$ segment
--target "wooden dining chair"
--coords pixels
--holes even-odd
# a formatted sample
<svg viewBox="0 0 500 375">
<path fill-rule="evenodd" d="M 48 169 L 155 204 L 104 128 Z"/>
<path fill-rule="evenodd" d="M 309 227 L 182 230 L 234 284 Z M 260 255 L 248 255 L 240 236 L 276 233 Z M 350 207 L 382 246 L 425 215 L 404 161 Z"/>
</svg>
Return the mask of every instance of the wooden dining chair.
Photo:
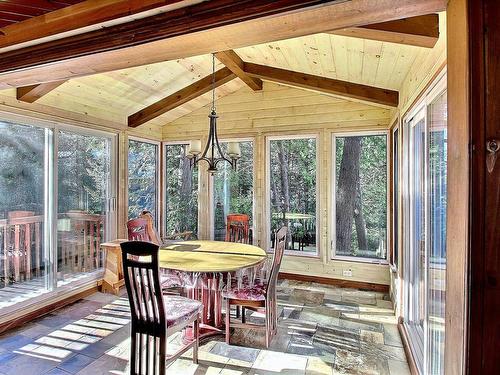
<svg viewBox="0 0 500 375">
<path fill-rule="evenodd" d="M 155 244 L 159 245 L 161 244 L 161 240 L 157 230 L 155 226 L 155 221 L 150 211 L 146 210 L 145 210 L 140 214 L 139 218 L 146 220 L 146 232 L 151 242 L 155 243 Z"/>
<path fill-rule="evenodd" d="M 237 242 L 242 243 L 249 244 L 250 240 L 249 231 L 249 216 L 245 214 L 228 214 L 226 221 L 226 231 L 225 242 Z"/>
<path fill-rule="evenodd" d="M 273 336 L 276 334 L 278 321 L 277 310 L 276 288 L 279 270 L 285 249 L 287 231 L 287 227 L 283 227 L 276 233 L 276 237 L 272 266 L 267 280 L 254 280 L 242 279 L 241 286 L 236 282 L 228 286 L 223 295 L 226 301 L 225 332 L 226 343 L 230 345 L 230 327 L 258 329 L 265 329 L 266 335 L 266 348 L 269 348 Z M 245 314 L 245 309 L 257 311 L 265 310 L 265 325 L 250 324 L 246 323 Z M 230 312 L 233 305 L 242 309 L 241 316 L 241 321 L 231 322 Z"/>
<path fill-rule="evenodd" d="M 127 223 L 128 237 L 128 241 L 143 241 L 150 242 L 151 240 L 147 231 L 147 221 L 143 218 L 137 218 L 129 220 Z"/>
<path fill-rule="evenodd" d="M 121 243 L 124 278 L 131 310 L 131 351 L 130 374 L 137 375 L 164 375 L 166 366 L 170 362 L 176 359 L 189 349 L 193 347 L 193 362 L 198 363 L 198 350 L 200 313 L 203 307 L 200 302 L 180 296 L 162 295 L 159 276 L 158 245 L 149 242 L 137 241 L 130 241 Z M 191 324 L 193 330 L 193 339 L 189 341 L 172 355 L 167 355 L 166 348 L 168 337 L 184 329 Z"/>
</svg>

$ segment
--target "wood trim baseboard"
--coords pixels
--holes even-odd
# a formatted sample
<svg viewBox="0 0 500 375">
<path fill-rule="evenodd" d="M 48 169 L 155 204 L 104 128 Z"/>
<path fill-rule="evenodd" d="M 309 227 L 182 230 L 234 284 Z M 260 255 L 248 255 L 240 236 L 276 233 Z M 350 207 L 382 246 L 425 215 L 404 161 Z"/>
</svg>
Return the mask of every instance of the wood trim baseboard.
<svg viewBox="0 0 500 375">
<path fill-rule="evenodd" d="M 415 359 L 412 352 L 411 351 L 408 337 L 407 332 L 403 324 L 403 323 L 401 316 L 398 320 L 398 330 L 400 334 L 407 361 L 410 371 L 412 375 L 420 375 L 418 369 L 416 365 Z"/>
<path fill-rule="evenodd" d="M 96 284 L 89 287 L 69 296 L 54 302 L 43 305 L 41 307 L 27 313 L 19 315 L 8 321 L 0 324 L 0 334 L 1 334 L 9 330 L 20 326 L 37 318 L 47 314 L 63 307 L 86 297 L 98 291 L 98 285 Z"/>
<path fill-rule="evenodd" d="M 379 284 L 373 283 L 339 279 L 334 278 L 305 275 L 291 273 L 279 272 L 279 279 L 285 279 L 308 282 L 316 282 L 322 284 L 331 285 L 348 288 L 352 288 L 380 292 L 385 293 L 389 293 L 390 287 L 389 285 Z"/>
</svg>

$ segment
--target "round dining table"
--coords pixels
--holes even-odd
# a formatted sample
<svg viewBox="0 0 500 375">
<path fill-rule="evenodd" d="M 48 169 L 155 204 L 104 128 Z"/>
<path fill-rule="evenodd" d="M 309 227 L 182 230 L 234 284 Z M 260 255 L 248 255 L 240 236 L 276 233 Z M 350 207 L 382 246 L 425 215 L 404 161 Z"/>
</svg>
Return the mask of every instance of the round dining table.
<svg viewBox="0 0 500 375">
<path fill-rule="evenodd" d="M 168 277 L 176 276 L 178 284 L 186 290 L 188 297 L 199 300 L 203 303 L 203 309 L 200 327 L 200 338 L 215 334 L 220 334 L 223 328 L 222 309 L 222 290 L 227 282 L 231 282 L 232 277 L 238 278 L 245 274 L 255 275 L 255 271 L 264 264 L 267 258 L 266 252 L 260 248 L 252 245 L 219 241 L 198 240 L 194 241 L 183 241 L 167 243 L 160 247 L 159 256 L 160 271 Z M 193 333 L 186 332 L 190 337 Z"/>
</svg>

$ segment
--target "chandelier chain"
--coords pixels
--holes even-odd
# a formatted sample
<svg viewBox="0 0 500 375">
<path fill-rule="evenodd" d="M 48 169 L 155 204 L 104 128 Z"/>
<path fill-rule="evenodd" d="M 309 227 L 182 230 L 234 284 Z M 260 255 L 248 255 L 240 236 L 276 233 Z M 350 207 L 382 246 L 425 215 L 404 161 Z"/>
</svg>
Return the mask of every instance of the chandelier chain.
<svg viewBox="0 0 500 375">
<path fill-rule="evenodd" d="M 212 53 L 212 106 L 211 110 L 214 111 L 215 111 L 215 53 Z"/>
</svg>

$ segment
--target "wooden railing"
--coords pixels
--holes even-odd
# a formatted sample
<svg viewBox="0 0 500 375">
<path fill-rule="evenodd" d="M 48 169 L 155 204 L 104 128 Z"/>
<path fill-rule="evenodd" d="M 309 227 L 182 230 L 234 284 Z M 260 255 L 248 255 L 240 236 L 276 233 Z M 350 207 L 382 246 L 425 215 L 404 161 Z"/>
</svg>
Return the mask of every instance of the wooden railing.
<svg viewBox="0 0 500 375">
<path fill-rule="evenodd" d="M 0 287 L 42 276 L 45 270 L 44 227 L 44 215 L 35 215 L 31 212 L 18 211 L 9 213 L 7 219 L 0 220 Z M 57 247 L 58 251 L 58 273 L 60 278 L 64 275 L 95 270 L 103 266 L 103 256 L 100 246 L 105 229 L 105 223 L 104 216 L 90 214 L 78 211 L 71 211 L 58 215 Z"/>
</svg>

